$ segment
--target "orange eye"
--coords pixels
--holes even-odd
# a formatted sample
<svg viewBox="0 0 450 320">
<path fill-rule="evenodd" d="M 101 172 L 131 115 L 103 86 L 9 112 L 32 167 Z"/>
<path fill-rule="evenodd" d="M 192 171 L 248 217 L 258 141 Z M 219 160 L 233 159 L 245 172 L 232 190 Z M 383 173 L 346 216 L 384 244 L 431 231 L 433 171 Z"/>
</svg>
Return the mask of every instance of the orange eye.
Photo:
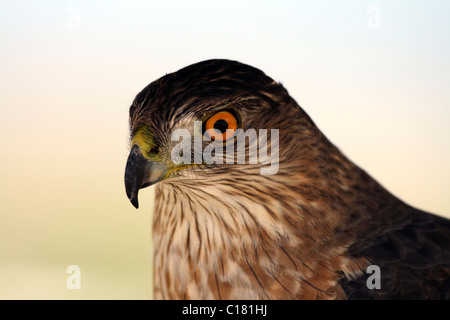
<svg viewBox="0 0 450 320">
<path fill-rule="evenodd" d="M 212 140 L 217 141 L 226 141 L 232 138 L 238 126 L 238 120 L 236 116 L 232 112 L 226 111 L 220 111 L 209 118 L 204 125 L 204 130 Z"/>
</svg>

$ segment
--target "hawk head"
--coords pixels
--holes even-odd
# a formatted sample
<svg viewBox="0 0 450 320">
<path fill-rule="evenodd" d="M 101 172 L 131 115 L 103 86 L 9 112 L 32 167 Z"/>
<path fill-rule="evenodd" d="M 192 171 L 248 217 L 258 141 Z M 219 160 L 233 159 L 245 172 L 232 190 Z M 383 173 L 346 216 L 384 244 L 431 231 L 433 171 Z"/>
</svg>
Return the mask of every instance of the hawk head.
<svg viewBox="0 0 450 320">
<path fill-rule="evenodd" d="M 285 175 L 294 174 L 293 167 L 302 161 L 306 167 L 308 162 L 316 156 L 315 152 L 306 152 L 313 149 L 323 137 L 306 114 L 290 96 L 283 86 L 272 79 L 256 68 L 234 61 L 224 60 L 210 60 L 188 66 L 174 73 L 168 74 L 150 84 L 137 95 L 130 109 L 131 150 L 126 167 L 125 180 L 127 195 L 134 206 L 138 208 L 138 190 L 161 181 L 173 184 L 206 183 L 216 187 L 229 181 L 238 184 L 250 179 L 260 180 L 265 168 L 273 166 L 272 174 L 267 170 L 266 175 Z M 276 177 L 265 177 L 272 180 Z"/>
</svg>

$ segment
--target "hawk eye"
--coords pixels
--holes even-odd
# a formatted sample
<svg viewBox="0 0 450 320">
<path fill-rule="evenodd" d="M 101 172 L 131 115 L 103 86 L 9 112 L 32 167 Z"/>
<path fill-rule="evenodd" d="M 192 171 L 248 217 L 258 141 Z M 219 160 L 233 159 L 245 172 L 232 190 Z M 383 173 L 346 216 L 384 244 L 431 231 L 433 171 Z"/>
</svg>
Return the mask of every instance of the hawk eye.
<svg viewBox="0 0 450 320">
<path fill-rule="evenodd" d="M 219 111 L 207 119 L 204 125 L 204 131 L 212 140 L 217 141 L 221 141 L 225 142 L 233 137 L 235 132 L 238 127 L 238 119 L 233 111 Z"/>
</svg>

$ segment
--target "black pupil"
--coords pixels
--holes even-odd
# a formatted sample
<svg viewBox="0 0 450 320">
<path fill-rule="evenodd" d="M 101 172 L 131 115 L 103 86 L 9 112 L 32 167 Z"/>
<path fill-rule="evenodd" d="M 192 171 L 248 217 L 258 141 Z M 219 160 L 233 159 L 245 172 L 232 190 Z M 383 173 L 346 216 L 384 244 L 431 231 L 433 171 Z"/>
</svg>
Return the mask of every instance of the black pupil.
<svg viewBox="0 0 450 320">
<path fill-rule="evenodd" d="M 217 120 L 214 124 L 214 129 L 215 129 L 221 132 L 221 133 L 225 133 L 228 128 L 228 124 L 225 120 L 221 119 L 219 120 Z"/>
</svg>

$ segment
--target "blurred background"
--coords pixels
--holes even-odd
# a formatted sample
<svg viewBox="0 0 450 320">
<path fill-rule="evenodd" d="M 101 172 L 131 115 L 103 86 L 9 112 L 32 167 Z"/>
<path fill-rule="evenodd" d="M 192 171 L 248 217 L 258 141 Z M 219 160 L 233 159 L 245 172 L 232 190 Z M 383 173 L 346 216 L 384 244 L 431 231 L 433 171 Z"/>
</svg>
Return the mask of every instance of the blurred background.
<svg viewBox="0 0 450 320">
<path fill-rule="evenodd" d="M 151 270 L 151 240 L 152 188 L 140 193 L 140 209 L 135 211 L 125 195 L 123 177 L 128 151 L 128 109 L 135 95 L 151 81 L 192 63 L 211 58 L 233 59 L 255 66 L 282 83 L 328 137 L 349 157 L 396 195 L 416 207 L 445 216 L 450 217 L 450 18 L 450 2 L 441 0 L 243 1 L 45 1 L 11 1 L 0 0 L 0 299 L 147 299 L 152 297 Z M 69 289 L 67 268 L 71 265 L 79 266 L 80 289 Z"/>
</svg>

